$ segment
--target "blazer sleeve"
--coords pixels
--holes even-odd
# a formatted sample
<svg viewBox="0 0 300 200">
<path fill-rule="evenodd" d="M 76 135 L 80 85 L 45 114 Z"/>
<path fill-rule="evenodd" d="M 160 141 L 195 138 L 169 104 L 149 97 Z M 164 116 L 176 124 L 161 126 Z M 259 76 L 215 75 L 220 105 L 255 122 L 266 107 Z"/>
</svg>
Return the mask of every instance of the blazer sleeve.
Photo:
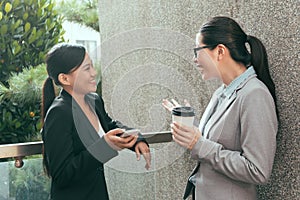
<svg viewBox="0 0 300 200">
<path fill-rule="evenodd" d="M 44 126 L 42 131 L 46 158 L 49 164 L 49 171 L 52 178 L 57 184 L 58 186 L 63 187 L 75 181 L 80 180 L 90 171 L 99 168 L 101 164 L 116 156 L 118 153 L 107 144 L 103 138 L 96 140 L 93 144 L 79 152 L 74 152 L 73 136 L 75 131 L 72 113 L 69 108 L 63 107 L 55 107 L 49 111 L 45 120 Z M 91 150 L 101 152 L 96 155 L 100 158 L 95 158 L 90 152 Z"/>
<path fill-rule="evenodd" d="M 191 154 L 192 158 L 208 163 L 212 166 L 213 169 L 231 178 L 232 179 L 249 183 L 260 184 L 266 183 L 271 173 L 276 147 L 277 119 L 274 102 L 271 96 L 266 90 L 260 89 L 261 90 L 256 90 L 242 99 L 240 106 L 240 133 L 236 133 L 241 135 L 241 151 L 226 150 L 222 144 L 201 137 L 192 150 Z"/>
</svg>

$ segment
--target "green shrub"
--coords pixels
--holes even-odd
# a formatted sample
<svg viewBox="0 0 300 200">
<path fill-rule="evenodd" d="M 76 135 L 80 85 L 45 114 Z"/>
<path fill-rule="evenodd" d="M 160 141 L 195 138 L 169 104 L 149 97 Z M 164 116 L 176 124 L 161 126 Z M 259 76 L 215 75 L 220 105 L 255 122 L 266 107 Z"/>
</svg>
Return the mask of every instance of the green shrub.
<svg viewBox="0 0 300 200">
<path fill-rule="evenodd" d="M 39 131 L 41 127 L 40 116 L 41 97 L 42 93 L 42 87 L 43 83 L 47 76 L 45 64 L 40 65 L 35 67 L 31 67 L 24 69 L 22 73 L 13 73 L 8 81 L 9 87 L 7 87 L 3 84 L 0 84 L 0 134 L 0 144 L 11 143 L 24 142 L 40 140 L 40 136 Z"/>
<path fill-rule="evenodd" d="M 63 36 L 64 32 L 62 28 L 62 17 L 57 14 L 56 10 L 53 9 L 54 5 L 53 0 L 1 0 L 0 3 L 0 81 L 5 84 L 11 72 L 21 72 L 25 68 L 32 66 L 36 66 L 43 63 L 45 54 L 50 48 L 59 42 L 64 41 Z"/>
<path fill-rule="evenodd" d="M 66 20 L 74 22 L 81 24 L 83 24 L 88 27 L 89 27 L 98 32 L 99 32 L 99 28 L 98 7 L 98 0 L 79 1 L 77 0 L 61 0 L 60 4 L 56 6 L 57 11 L 60 13 L 64 16 Z"/>
<path fill-rule="evenodd" d="M 10 173 L 9 171 L 10 179 L 9 185 L 10 191 L 9 191 L 11 199 L 20 200 L 44 200 L 49 199 L 50 189 L 50 181 L 44 173 L 43 170 L 42 162 L 41 158 L 32 158 L 24 160 L 25 164 L 22 168 L 15 168 L 13 162 L 10 162 Z"/>
</svg>

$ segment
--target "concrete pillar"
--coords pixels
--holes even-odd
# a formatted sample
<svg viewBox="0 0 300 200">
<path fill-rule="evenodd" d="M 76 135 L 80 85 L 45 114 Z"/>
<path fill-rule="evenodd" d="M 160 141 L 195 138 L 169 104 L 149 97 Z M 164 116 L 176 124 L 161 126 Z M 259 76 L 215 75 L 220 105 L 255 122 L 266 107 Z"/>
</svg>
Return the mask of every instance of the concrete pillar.
<svg viewBox="0 0 300 200">
<path fill-rule="evenodd" d="M 212 94 L 219 83 L 211 81 L 204 82 L 192 62 L 195 35 L 202 24 L 213 16 L 223 15 L 232 17 L 239 22 L 246 33 L 260 38 L 266 46 L 269 57 L 271 74 L 277 87 L 278 107 L 281 121 L 278 134 L 278 145 L 273 172 L 270 182 L 266 185 L 258 187 L 260 199 L 296 199 L 299 192 L 299 116 L 299 60 L 299 2 L 295 0 L 264 0 L 245 1 L 225 0 L 218 1 L 148 0 L 134 0 L 128 1 L 104 0 L 99 2 L 101 45 L 102 89 L 107 111 L 111 116 L 130 126 L 138 128 L 145 132 L 169 130 L 170 116 L 161 106 L 161 99 L 166 98 L 175 98 L 181 102 L 187 98 L 195 108 L 199 119 Z M 149 172 L 143 169 L 143 161 L 136 162 L 134 153 L 127 151 L 123 151 L 121 156 L 106 165 L 106 173 L 109 190 L 112 199 L 144 199 L 181 199 L 187 176 L 194 166 L 194 162 L 189 159 L 189 154 L 174 143 L 152 144 L 151 149 L 153 156 L 153 165 Z"/>
</svg>

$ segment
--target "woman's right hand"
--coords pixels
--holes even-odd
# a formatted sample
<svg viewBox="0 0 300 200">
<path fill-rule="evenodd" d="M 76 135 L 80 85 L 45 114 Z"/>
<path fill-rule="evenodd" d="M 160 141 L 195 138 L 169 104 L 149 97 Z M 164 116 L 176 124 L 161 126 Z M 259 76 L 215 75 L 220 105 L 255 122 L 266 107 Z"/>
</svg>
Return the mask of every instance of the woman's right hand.
<svg viewBox="0 0 300 200">
<path fill-rule="evenodd" d="M 131 135 L 127 137 L 123 137 L 117 136 L 125 131 L 122 129 L 118 128 L 116 129 L 111 130 L 104 135 L 104 138 L 107 143 L 108 143 L 110 147 L 117 151 L 121 150 L 125 148 L 129 148 L 133 146 L 136 143 L 138 136 Z"/>
<path fill-rule="evenodd" d="M 168 99 L 163 99 L 162 106 L 163 104 L 163 108 L 164 106 L 168 111 L 172 112 L 172 109 L 176 107 L 181 107 L 181 106 L 176 100 L 172 99 L 170 100 L 172 101 L 166 100 Z M 185 106 L 190 106 L 189 102 L 186 100 L 184 100 Z"/>
</svg>

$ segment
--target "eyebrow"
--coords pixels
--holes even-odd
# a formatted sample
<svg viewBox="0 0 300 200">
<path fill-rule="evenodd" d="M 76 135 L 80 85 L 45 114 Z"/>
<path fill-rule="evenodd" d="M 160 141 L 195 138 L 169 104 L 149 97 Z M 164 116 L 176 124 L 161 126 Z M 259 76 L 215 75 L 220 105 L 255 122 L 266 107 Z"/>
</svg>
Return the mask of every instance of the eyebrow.
<svg viewBox="0 0 300 200">
<path fill-rule="evenodd" d="M 90 63 L 87 63 L 81 66 L 84 67 L 92 65 L 92 62 L 88 62 Z"/>
</svg>

